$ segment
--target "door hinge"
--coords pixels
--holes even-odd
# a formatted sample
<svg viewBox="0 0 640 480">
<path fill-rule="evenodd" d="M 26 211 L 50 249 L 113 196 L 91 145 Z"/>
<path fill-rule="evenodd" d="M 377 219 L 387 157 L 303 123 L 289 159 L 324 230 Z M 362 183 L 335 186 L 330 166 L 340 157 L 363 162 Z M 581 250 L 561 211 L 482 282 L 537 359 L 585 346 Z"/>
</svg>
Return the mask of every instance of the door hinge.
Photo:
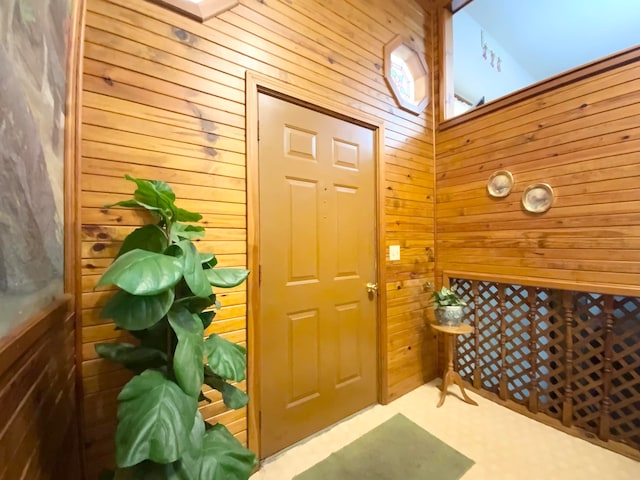
<svg viewBox="0 0 640 480">
<path fill-rule="evenodd" d="M 258 120 L 257 125 L 257 139 L 259 143 L 260 140 L 260 123 Z"/>
<path fill-rule="evenodd" d="M 262 413 L 261 409 L 258 413 L 258 430 L 261 431 L 262 425 Z"/>
<path fill-rule="evenodd" d="M 261 285 L 262 269 L 261 265 L 259 265 L 258 270 L 258 282 L 259 286 Z"/>
</svg>

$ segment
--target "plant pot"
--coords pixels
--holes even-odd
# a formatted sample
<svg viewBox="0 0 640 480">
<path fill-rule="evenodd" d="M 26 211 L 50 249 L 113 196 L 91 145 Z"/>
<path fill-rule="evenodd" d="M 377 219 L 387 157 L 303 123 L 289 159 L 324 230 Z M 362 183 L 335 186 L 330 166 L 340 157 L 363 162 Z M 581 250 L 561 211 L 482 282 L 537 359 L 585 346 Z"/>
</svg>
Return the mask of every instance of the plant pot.
<svg viewBox="0 0 640 480">
<path fill-rule="evenodd" d="M 440 325 L 453 326 L 459 326 L 463 317 L 463 306 L 444 306 L 446 307 L 441 307 L 434 310 L 435 315 L 436 319 Z"/>
</svg>

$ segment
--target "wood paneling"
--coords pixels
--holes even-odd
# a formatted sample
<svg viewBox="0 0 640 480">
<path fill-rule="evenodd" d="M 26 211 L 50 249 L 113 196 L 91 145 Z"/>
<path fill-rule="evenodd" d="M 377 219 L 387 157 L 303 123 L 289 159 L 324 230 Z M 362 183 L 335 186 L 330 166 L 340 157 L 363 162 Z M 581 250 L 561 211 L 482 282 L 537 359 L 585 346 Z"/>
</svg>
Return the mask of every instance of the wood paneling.
<svg viewBox="0 0 640 480">
<path fill-rule="evenodd" d="M 428 354 L 434 338 L 422 330 L 424 296 L 421 285 L 434 279 L 433 171 L 433 108 L 418 117 L 398 108 L 383 77 L 383 45 L 401 33 L 432 65 L 430 40 L 433 18 L 416 0 L 333 1 L 305 0 L 296 2 L 248 0 L 202 25 L 144 0 L 88 0 L 84 64 L 84 90 L 82 137 L 82 265 L 83 385 L 85 389 L 85 448 L 90 478 L 111 461 L 115 395 L 128 375 L 92 354 L 93 343 L 113 338 L 115 333 L 99 318 L 98 310 L 109 291 L 93 290 L 99 274 L 108 266 L 126 233 L 146 220 L 141 214 L 121 209 L 107 209 L 102 205 L 129 196 L 133 185 L 123 179 L 124 173 L 168 181 L 173 185 L 182 207 L 203 212 L 207 226 L 206 248 L 220 253 L 221 262 L 229 266 L 246 266 L 245 72 L 250 71 L 279 80 L 375 118 L 385 125 L 384 225 L 386 229 L 385 249 L 392 244 L 401 244 L 401 260 L 384 264 L 388 292 L 394 292 L 393 304 L 389 303 L 388 370 L 384 373 L 388 399 L 394 399 L 435 376 L 435 360 Z M 246 286 L 222 299 L 226 309 L 216 318 L 221 331 L 240 342 L 246 338 Z M 247 439 L 245 411 L 228 413 L 218 404 L 206 407 L 207 418 L 225 422 L 241 440 Z"/>
<path fill-rule="evenodd" d="M 580 285 L 598 285 L 598 291 L 621 292 L 638 295 L 640 291 L 640 191 L 637 186 L 640 170 L 640 80 L 640 50 L 636 49 L 634 60 L 569 84 L 531 96 L 494 111 L 442 128 L 437 134 L 436 154 L 437 190 L 436 208 L 437 268 L 438 277 L 444 270 L 481 273 L 486 278 L 503 275 L 534 279 L 538 285 L 573 287 L 580 290 Z M 521 207 L 521 196 L 527 186 L 540 181 L 553 186 L 555 197 L 552 208 L 544 214 L 530 214 Z M 500 169 L 508 169 L 514 175 L 515 185 L 511 193 L 503 199 L 490 198 L 485 189 L 489 174 Z"/>
<path fill-rule="evenodd" d="M 9 480 L 21 478 L 37 479 L 81 478 L 76 410 L 74 348 L 74 314 L 70 309 L 68 297 L 54 303 L 18 330 L 4 338 L 0 344 L 0 480 Z"/>
</svg>

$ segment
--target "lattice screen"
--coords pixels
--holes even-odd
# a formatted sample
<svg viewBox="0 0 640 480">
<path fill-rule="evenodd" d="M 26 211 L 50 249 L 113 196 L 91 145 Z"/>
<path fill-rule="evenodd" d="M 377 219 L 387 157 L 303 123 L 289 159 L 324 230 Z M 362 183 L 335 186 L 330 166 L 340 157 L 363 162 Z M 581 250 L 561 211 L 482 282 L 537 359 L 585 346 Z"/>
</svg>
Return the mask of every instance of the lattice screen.
<svg viewBox="0 0 640 480">
<path fill-rule="evenodd" d="M 475 328 L 473 334 L 459 337 L 457 349 L 457 368 L 461 376 L 472 385 L 497 394 L 502 398 L 525 406 L 534 413 L 540 412 L 562 421 L 565 425 L 578 427 L 594 434 L 603 440 L 614 440 L 640 449 L 640 298 L 584 293 L 452 278 L 451 283 L 458 286 L 458 292 L 467 303 L 466 312 L 468 320 Z"/>
</svg>

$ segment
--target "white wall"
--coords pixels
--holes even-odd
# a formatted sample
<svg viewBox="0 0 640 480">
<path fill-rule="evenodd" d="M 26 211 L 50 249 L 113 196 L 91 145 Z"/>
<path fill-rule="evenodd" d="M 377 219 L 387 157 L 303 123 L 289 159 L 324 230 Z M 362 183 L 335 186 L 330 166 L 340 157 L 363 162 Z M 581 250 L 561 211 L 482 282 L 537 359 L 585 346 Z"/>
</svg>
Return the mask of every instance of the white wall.
<svg viewBox="0 0 640 480">
<path fill-rule="evenodd" d="M 462 9 L 453 16 L 454 56 L 454 87 L 457 94 L 474 104 L 484 96 L 486 103 L 531 84 L 535 82 L 534 77 L 528 72 L 509 54 L 507 50 L 485 31 L 483 33 L 481 26 Z M 484 59 L 481 38 L 481 31 L 484 41 L 487 45 L 487 60 Z M 490 53 L 491 49 L 495 55 L 494 67 L 490 63 Z M 497 71 L 497 58 L 500 58 L 501 71 Z"/>
</svg>

